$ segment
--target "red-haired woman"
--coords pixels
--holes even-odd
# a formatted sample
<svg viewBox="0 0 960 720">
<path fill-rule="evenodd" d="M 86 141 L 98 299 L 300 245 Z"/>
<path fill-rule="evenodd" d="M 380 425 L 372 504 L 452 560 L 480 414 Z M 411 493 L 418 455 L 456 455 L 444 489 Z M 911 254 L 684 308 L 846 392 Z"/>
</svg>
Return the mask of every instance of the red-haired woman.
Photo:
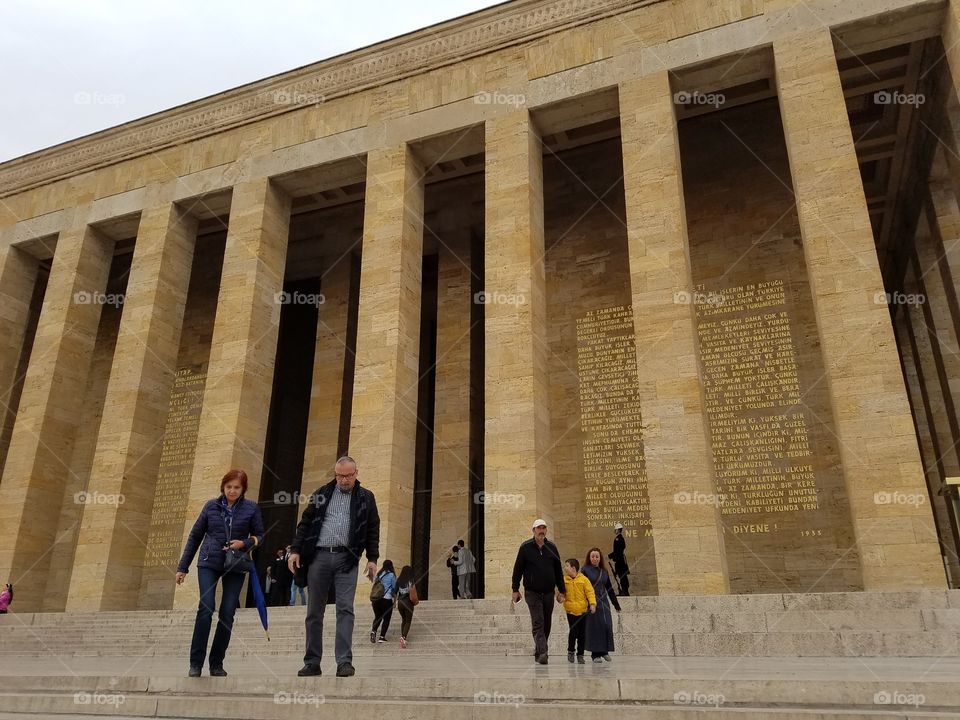
<svg viewBox="0 0 960 720">
<path fill-rule="evenodd" d="M 200 595 L 190 652 L 190 677 L 199 677 L 204 662 L 214 608 L 217 582 L 222 580 L 222 595 L 218 615 L 219 620 L 209 656 L 210 676 L 225 676 L 223 662 L 230 640 L 235 611 L 239 603 L 239 595 L 247 573 L 246 569 L 226 570 L 226 555 L 230 550 L 248 551 L 257 546 L 265 531 L 260 510 L 256 503 L 244 497 L 248 486 L 248 478 L 243 470 L 233 469 L 223 476 L 220 486 L 220 496 L 206 502 L 190 533 L 177 569 L 176 580 L 177 586 L 182 584 L 198 548 L 201 554 L 197 564 Z"/>
</svg>

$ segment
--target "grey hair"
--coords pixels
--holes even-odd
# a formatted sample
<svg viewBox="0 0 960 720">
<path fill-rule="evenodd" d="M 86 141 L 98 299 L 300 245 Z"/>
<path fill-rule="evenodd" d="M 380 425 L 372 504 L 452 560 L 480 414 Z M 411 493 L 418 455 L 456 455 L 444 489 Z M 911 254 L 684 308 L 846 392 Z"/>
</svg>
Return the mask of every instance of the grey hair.
<svg viewBox="0 0 960 720">
<path fill-rule="evenodd" d="M 345 455 L 338 458 L 335 464 L 335 467 L 343 463 L 348 463 L 353 464 L 356 469 L 357 465 L 356 461 L 352 457 Z"/>
</svg>

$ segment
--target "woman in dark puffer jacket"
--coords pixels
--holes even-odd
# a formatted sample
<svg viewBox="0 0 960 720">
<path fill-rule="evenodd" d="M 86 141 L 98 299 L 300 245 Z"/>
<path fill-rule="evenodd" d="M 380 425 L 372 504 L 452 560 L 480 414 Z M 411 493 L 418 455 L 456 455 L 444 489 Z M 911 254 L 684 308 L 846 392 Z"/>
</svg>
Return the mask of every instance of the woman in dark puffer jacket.
<svg viewBox="0 0 960 720">
<path fill-rule="evenodd" d="M 228 472 L 221 480 L 219 497 L 206 502 L 188 537 L 176 574 L 176 585 L 182 584 L 198 548 L 201 554 L 197 564 L 200 595 L 190 652 L 190 677 L 199 677 L 204 662 L 214 608 L 217 582 L 222 580 L 223 589 L 218 615 L 219 619 L 209 656 L 210 676 L 225 676 L 223 662 L 230 640 L 235 611 L 239 603 L 239 596 L 247 571 L 225 571 L 225 558 L 228 550 L 250 551 L 259 544 L 264 532 L 261 511 L 256 503 L 244 497 L 248 486 L 248 479 L 245 471 L 236 469 Z"/>
</svg>

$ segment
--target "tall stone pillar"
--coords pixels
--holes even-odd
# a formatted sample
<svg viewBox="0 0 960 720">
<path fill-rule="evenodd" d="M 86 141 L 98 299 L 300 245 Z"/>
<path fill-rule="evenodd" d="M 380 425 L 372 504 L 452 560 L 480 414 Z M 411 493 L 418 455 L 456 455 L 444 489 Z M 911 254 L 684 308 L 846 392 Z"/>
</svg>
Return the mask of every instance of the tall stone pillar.
<svg viewBox="0 0 960 720">
<path fill-rule="evenodd" d="M 242 183 L 234 186 L 218 301 L 183 535 L 185 540 L 204 503 L 218 494 L 220 478 L 231 468 L 245 469 L 249 477 L 248 498 L 258 497 L 273 380 L 281 305 L 277 296 L 282 292 L 290 221 L 290 198 L 264 178 Z M 175 607 L 190 607 L 197 603 L 197 584 L 189 582 L 175 594 Z"/>
<path fill-rule="evenodd" d="M 776 79 L 807 268 L 857 546 L 861 557 L 865 590 L 945 586 L 944 572 L 929 502 L 919 501 L 927 492 L 887 307 L 875 301 L 883 286 L 830 31 L 826 28 L 774 41 Z M 901 531 L 906 525 L 913 530 L 906 535 Z"/>
<path fill-rule="evenodd" d="M 17 373 L 28 326 L 32 296 L 38 275 L 38 261 L 12 244 L 0 247 L 0 476 L 2 474 L 8 447 L 4 440 L 7 429 L 5 423 L 14 421 L 17 408 L 12 406 L 17 379 Z"/>
<path fill-rule="evenodd" d="M 485 350 L 484 527 L 485 539 L 484 572 L 487 597 L 509 592 L 512 570 L 519 542 L 532 536 L 531 522 L 540 516 L 553 526 L 553 499 L 549 458 L 550 434 L 544 250 L 543 169 L 541 140 L 526 108 L 487 121 L 485 145 Z M 492 502 L 498 497 L 510 502 Z"/>
<path fill-rule="evenodd" d="M 71 226 L 60 234 L 27 372 L 0 489 L 0 536 L 6 539 L 0 545 L 0 575 L 16 585 L 19 612 L 40 610 L 61 507 L 77 423 L 100 318 L 101 305 L 92 301 L 94 294 L 104 293 L 115 244 L 86 223 L 89 206 L 76 210 Z"/>
<path fill-rule="evenodd" d="M 90 500 L 84 512 L 79 535 L 67 605 L 68 611 L 130 610 L 136 608 L 150 525 L 168 403 L 175 371 L 198 222 L 176 205 L 165 203 L 142 211 L 123 309 L 87 491 Z"/>
<path fill-rule="evenodd" d="M 380 556 L 404 565 L 410 559 L 418 392 L 421 285 L 423 253 L 423 169 L 406 144 L 372 151 L 368 157 L 354 385 L 349 451 L 358 463 L 360 481 L 375 493 L 381 518 Z"/>
<path fill-rule="evenodd" d="M 620 85 L 621 128 L 629 257 L 641 407 L 645 430 L 643 435 L 659 593 L 663 594 L 722 593 L 728 590 L 717 505 L 682 502 L 684 498 L 714 496 L 713 469 L 698 359 L 698 346 L 694 303 L 680 300 L 692 297 L 693 290 L 676 123 L 668 72 L 660 72 Z"/>
<path fill-rule="evenodd" d="M 452 244 L 452 249 L 441 243 L 439 250 L 437 305 L 437 345 L 430 544 L 431 582 L 431 598 L 445 599 L 452 596 L 445 560 L 451 547 L 461 538 L 470 543 L 470 505 L 480 499 L 470 497 L 470 392 L 471 278 L 469 236 L 467 231 L 463 240 Z"/>
<path fill-rule="evenodd" d="M 325 268 L 321 281 L 321 291 L 325 301 L 318 307 L 318 321 L 305 456 L 300 494 L 307 496 L 333 477 L 340 433 L 345 363 L 349 348 L 347 335 L 350 295 L 351 265 L 350 255 L 345 255 L 331 268 Z M 305 501 L 301 500 L 300 509 L 305 509 Z"/>
</svg>

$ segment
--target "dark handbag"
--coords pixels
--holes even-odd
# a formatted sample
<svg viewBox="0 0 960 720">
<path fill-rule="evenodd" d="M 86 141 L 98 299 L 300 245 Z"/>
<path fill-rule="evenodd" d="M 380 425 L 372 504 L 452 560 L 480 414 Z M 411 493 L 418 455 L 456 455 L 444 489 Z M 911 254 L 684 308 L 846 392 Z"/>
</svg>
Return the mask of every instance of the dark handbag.
<svg viewBox="0 0 960 720">
<path fill-rule="evenodd" d="M 224 569 L 224 573 L 249 573 L 252 568 L 253 563 L 247 552 L 242 550 L 230 549 L 225 552 Z"/>
<path fill-rule="evenodd" d="M 248 551 L 240 550 L 230 548 L 225 551 L 224 566 L 224 573 L 249 573 L 254 565 Z M 231 543 L 232 529 L 232 521 L 228 523 L 226 513 L 221 510 L 221 515 L 224 525 L 226 531 L 227 543 Z"/>
</svg>

